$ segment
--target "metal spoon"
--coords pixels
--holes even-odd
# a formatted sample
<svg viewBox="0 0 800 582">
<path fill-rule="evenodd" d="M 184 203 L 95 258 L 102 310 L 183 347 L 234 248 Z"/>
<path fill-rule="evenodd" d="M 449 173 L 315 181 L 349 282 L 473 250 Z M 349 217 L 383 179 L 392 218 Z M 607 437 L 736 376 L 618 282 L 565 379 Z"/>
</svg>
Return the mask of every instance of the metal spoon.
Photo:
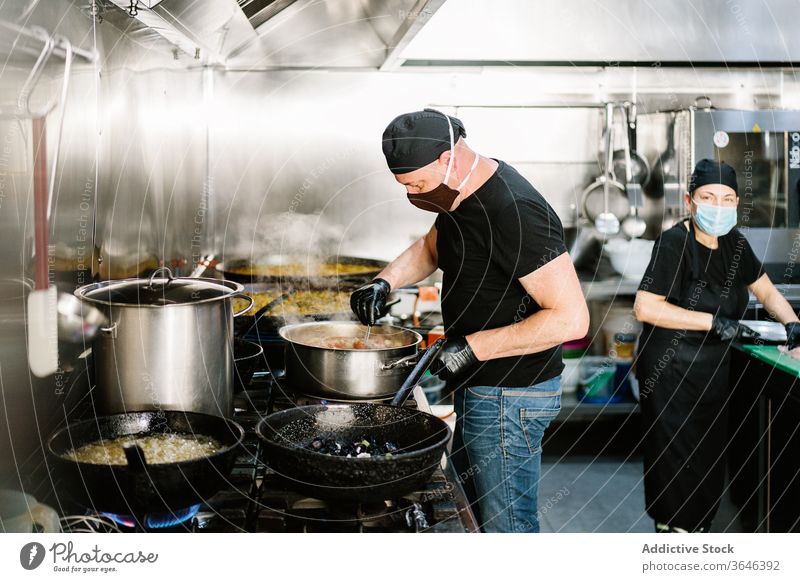
<svg viewBox="0 0 800 582">
<path fill-rule="evenodd" d="M 641 237 L 646 232 L 647 224 L 639 215 L 638 208 L 634 207 L 628 217 L 626 217 L 621 226 L 623 232 L 627 237 L 632 239 Z"/>
<path fill-rule="evenodd" d="M 610 181 L 613 175 L 613 156 L 611 150 L 613 146 L 613 104 L 607 104 L 606 136 L 605 137 L 606 157 L 605 162 L 603 186 L 604 203 L 603 212 L 598 215 L 595 220 L 595 227 L 599 233 L 606 235 L 615 234 L 619 232 L 619 220 L 614 214 L 609 212 L 609 193 Z"/>
</svg>

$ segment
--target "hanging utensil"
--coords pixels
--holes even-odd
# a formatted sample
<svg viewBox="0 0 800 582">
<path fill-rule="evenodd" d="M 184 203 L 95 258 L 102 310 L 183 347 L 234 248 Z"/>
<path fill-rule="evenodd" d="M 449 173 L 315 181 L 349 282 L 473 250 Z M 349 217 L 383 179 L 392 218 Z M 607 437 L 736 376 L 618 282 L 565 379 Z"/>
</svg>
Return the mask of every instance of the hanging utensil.
<svg viewBox="0 0 800 582">
<path fill-rule="evenodd" d="M 637 152 L 637 137 L 636 133 L 637 123 L 636 103 L 627 102 L 619 106 L 622 112 L 625 126 L 625 133 L 626 139 L 624 148 L 614 152 L 614 175 L 618 181 L 628 184 L 634 183 L 643 187 L 647 185 L 651 176 L 651 169 L 646 159 Z"/>
<path fill-rule="evenodd" d="M 609 211 L 609 205 L 610 183 L 613 178 L 613 163 L 612 159 L 613 137 L 613 104 L 609 103 L 606 107 L 606 148 L 605 152 L 606 156 L 604 171 L 605 173 L 603 183 L 603 211 L 595 220 L 595 228 L 602 234 L 609 235 L 619 233 L 619 226 L 620 222 L 617 216 Z"/>
<path fill-rule="evenodd" d="M 622 232 L 629 238 L 640 238 L 646 230 L 647 226 L 646 222 L 639 217 L 639 209 L 642 204 L 643 183 L 649 180 L 650 171 L 646 161 L 635 152 L 635 105 L 631 103 L 626 103 L 620 106 L 626 128 L 622 159 L 626 193 L 630 204 L 630 213 L 621 223 Z M 620 175 L 619 150 L 615 154 L 614 174 L 618 177 Z"/>
<path fill-rule="evenodd" d="M 51 219 L 55 181 L 69 85 L 69 79 L 72 62 L 72 46 L 66 39 L 60 39 L 65 51 L 64 77 L 61 94 L 61 104 L 53 157 L 48 180 L 46 116 L 58 100 L 51 101 L 43 111 L 31 112 L 30 97 L 35 83 L 55 44 L 55 39 L 49 39 L 44 48 L 20 95 L 20 104 L 24 103 L 26 110 L 34 115 L 32 119 L 34 158 L 33 176 L 34 192 L 35 286 L 28 298 L 28 357 L 30 370 L 36 377 L 45 377 L 55 373 L 59 368 L 57 290 L 49 282 L 48 257 Z"/>
<path fill-rule="evenodd" d="M 644 235 L 648 224 L 639 215 L 639 211 L 638 207 L 631 207 L 630 215 L 622 221 L 621 227 L 622 233 L 629 238 L 639 238 Z"/>
<path fill-rule="evenodd" d="M 33 374 L 38 377 L 45 377 L 55 373 L 58 368 L 58 335 L 57 292 L 55 287 L 49 285 L 48 261 L 49 231 L 47 217 L 47 192 L 46 125 L 45 118 L 34 118 L 32 122 L 33 132 L 34 162 L 33 173 L 34 181 L 34 206 L 35 264 L 34 287 L 27 299 L 28 357 L 29 366 Z"/>
<path fill-rule="evenodd" d="M 613 116 L 614 104 L 609 102 L 606 106 L 605 131 L 604 136 L 605 155 L 602 174 L 590 185 L 585 189 L 582 195 L 581 209 L 584 216 L 595 225 L 598 232 L 605 235 L 610 234 L 616 234 L 619 230 L 619 223 L 629 214 L 630 208 L 624 186 L 614 179 L 612 168 L 613 126 Z"/>
</svg>

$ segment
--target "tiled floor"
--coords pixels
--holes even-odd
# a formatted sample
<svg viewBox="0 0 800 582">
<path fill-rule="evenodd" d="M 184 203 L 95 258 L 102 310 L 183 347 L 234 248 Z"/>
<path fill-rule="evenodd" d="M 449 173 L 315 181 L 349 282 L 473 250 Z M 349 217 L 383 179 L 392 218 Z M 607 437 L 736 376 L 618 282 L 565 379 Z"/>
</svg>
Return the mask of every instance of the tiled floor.
<svg viewBox="0 0 800 582">
<path fill-rule="evenodd" d="M 544 458 L 539 491 L 539 506 L 541 514 L 541 532 L 653 532 L 653 522 L 645 512 L 641 460 L 603 457 L 570 457 Z M 742 532 L 735 507 L 725 497 L 713 526 L 713 531 Z"/>
</svg>

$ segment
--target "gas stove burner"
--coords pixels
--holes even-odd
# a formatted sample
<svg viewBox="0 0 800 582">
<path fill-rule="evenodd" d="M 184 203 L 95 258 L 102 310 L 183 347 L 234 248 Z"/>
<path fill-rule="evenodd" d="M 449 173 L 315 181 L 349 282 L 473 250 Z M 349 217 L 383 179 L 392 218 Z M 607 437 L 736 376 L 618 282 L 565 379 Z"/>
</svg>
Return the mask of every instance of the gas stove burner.
<svg viewBox="0 0 800 582">
<path fill-rule="evenodd" d="M 146 514 L 143 519 L 143 526 L 145 530 L 167 529 L 184 523 L 192 519 L 198 512 L 201 506 L 200 504 L 196 504 L 184 509 L 178 510 L 174 512 L 154 513 Z M 119 525 L 129 529 L 137 529 L 137 520 L 134 516 L 109 513 L 102 513 L 107 517 Z"/>
<path fill-rule="evenodd" d="M 417 500 L 416 495 L 392 500 L 354 503 L 325 501 L 314 498 L 297 498 L 283 511 L 276 506 L 270 507 L 271 502 L 262 498 L 260 517 L 266 523 L 281 521 L 285 527 L 284 531 L 318 532 L 325 531 L 369 532 L 418 532 L 428 530 L 433 524 L 428 520 L 434 515 L 433 506 L 429 503 Z"/>
</svg>

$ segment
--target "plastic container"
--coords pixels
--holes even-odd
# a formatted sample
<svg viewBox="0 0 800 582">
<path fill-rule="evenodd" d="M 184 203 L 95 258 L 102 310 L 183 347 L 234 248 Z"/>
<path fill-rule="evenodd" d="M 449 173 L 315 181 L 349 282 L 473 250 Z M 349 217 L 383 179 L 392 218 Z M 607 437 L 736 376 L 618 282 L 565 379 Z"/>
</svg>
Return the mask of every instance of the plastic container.
<svg viewBox="0 0 800 582">
<path fill-rule="evenodd" d="M 565 360 L 570 359 L 575 359 L 583 357 L 587 352 L 591 342 L 591 338 L 587 336 L 583 338 L 566 342 L 562 344 L 562 356 Z"/>
<path fill-rule="evenodd" d="M 631 399 L 631 388 L 629 378 L 631 362 L 617 361 L 607 357 L 587 356 L 581 360 L 577 390 L 578 397 L 582 402 L 598 404 L 609 404 L 622 402 Z"/>
<path fill-rule="evenodd" d="M 635 348 L 636 345 L 637 335 L 632 333 L 627 334 L 623 333 L 614 334 L 612 352 L 618 360 L 633 360 Z"/>
<path fill-rule="evenodd" d="M 603 340 L 604 353 L 613 358 L 617 358 L 618 340 L 634 345 L 642 329 L 642 323 L 636 320 L 633 310 L 633 303 L 616 301 L 608 309 L 603 318 L 601 329 Z M 628 346 L 623 346 L 623 351 L 630 351 L 632 357 L 632 349 L 628 350 Z"/>
<path fill-rule="evenodd" d="M 564 369 L 561 376 L 561 385 L 562 393 L 574 393 L 577 389 L 580 377 L 580 369 L 581 359 L 577 358 L 564 358 Z"/>
</svg>

